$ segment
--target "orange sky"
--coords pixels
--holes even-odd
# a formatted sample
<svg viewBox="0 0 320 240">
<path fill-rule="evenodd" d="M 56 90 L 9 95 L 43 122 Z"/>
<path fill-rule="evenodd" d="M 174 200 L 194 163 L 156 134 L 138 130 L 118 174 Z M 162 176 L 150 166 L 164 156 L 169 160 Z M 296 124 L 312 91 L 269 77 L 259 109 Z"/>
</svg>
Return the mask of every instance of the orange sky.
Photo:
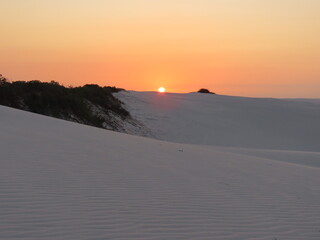
<svg viewBox="0 0 320 240">
<path fill-rule="evenodd" d="M 278 97 L 320 97 L 320 0 L 154 0 L 27 0 L 0 0 L 1 11 L 0 18 L 1 39 L 0 44 L 0 73 L 12 80 L 27 80 L 38 79 L 44 81 L 55 80 L 63 84 L 76 86 L 88 83 L 96 83 L 102 85 L 111 85 L 139 91 L 156 90 L 160 85 L 173 92 L 188 92 L 206 88 L 221 94 L 251 96 Z"/>
</svg>

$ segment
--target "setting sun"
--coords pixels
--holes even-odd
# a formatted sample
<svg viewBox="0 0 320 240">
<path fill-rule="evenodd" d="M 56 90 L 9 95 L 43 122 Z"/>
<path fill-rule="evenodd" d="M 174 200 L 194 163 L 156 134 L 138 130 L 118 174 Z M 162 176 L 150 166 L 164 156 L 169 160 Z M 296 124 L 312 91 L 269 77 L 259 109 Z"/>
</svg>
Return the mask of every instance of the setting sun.
<svg viewBox="0 0 320 240">
<path fill-rule="evenodd" d="M 160 87 L 158 90 L 158 92 L 163 93 L 167 90 L 163 87 Z"/>
</svg>

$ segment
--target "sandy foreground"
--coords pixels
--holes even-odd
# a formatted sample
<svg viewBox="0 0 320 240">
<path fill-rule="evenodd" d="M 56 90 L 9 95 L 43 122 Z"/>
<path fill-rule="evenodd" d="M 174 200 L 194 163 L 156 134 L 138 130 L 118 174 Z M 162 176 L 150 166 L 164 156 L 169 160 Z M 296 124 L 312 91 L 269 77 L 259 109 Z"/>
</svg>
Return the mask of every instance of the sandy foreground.
<svg viewBox="0 0 320 240">
<path fill-rule="evenodd" d="M 300 162 L 296 159 L 294 163 L 286 161 L 285 155 L 273 150 L 272 155 L 254 150 L 256 157 L 249 151 L 217 147 L 172 143 L 107 131 L 4 107 L 0 107 L 0 147 L 1 151 L 0 186 L 0 239 L 7 239 L 150 239 L 254 239 L 279 240 L 286 239 L 295 240 L 320 239 L 320 173 L 318 152 L 289 152 L 288 159 L 298 154 Z M 308 159 L 308 164 L 304 164 L 304 158 Z"/>
</svg>

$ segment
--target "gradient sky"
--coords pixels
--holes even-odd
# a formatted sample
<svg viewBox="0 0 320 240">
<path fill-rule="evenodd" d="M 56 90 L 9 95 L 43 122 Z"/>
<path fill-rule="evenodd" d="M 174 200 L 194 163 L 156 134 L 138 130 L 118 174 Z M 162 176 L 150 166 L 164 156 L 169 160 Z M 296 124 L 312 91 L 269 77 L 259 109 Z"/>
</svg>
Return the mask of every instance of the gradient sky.
<svg viewBox="0 0 320 240">
<path fill-rule="evenodd" d="M 315 0 L 0 0 L 0 28 L 1 32 L 0 49 L 0 73 L 11 80 L 29 80 L 38 79 L 42 81 L 54 80 L 66 85 L 76 86 L 88 83 L 96 83 L 100 85 L 112 85 L 138 91 L 155 90 L 162 85 L 172 92 L 186 92 L 195 91 L 201 88 L 207 88 L 219 94 L 272 97 L 320 97 L 320 0 Z"/>
</svg>

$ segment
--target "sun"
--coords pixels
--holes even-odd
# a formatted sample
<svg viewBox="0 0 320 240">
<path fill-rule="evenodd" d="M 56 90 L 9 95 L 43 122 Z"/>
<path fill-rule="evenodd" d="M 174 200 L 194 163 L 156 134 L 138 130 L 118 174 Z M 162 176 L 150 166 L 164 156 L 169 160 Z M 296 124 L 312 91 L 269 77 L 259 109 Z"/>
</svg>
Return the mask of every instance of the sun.
<svg viewBox="0 0 320 240">
<path fill-rule="evenodd" d="M 163 87 L 159 87 L 161 88 L 158 88 L 158 92 L 163 93 L 167 90 Z"/>
</svg>

